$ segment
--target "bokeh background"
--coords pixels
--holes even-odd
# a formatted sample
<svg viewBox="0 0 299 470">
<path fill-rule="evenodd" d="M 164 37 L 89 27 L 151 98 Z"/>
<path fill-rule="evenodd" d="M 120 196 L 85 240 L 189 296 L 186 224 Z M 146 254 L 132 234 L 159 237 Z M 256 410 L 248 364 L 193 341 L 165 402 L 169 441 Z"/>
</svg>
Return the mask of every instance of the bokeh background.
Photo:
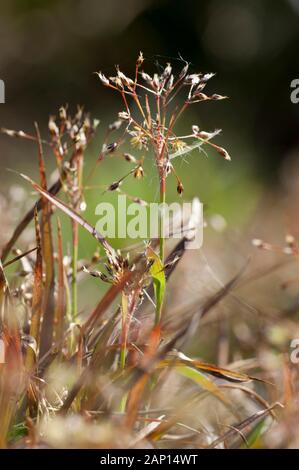
<svg viewBox="0 0 299 470">
<path fill-rule="evenodd" d="M 226 162 L 215 153 L 190 155 L 186 162 L 179 163 L 177 169 L 185 185 L 185 200 L 197 194 L 206 205 L 207 213 L 219 215 L 224 218 L 226 225 L 238 233 L 249 227 L 260 206 L 266 199 L 269 208 L 275 209 L 280 196 L 292 184 L 296 184 L 296 162 L 299 152 L 299 106 L 290 101 L 290 82 L 299 76 L 298 46 L 299 42 L 299 0 L 270 1 L 206 0 L 191 1 L 158 0 L 2 0 L 1 4 L 0 27 L 0 77 L 6 84 L 6 103 L 0 106 L 0 126 L 32 132 L 34 120 L 38 121 L 44 136 L 47 132 L 48 115 L 57 113 L 59 106 L 67 103 L 73 111 L 79 103 L 101 120 L 98 136 L 88 152 L 89 161 L 95 161 L 99 153 L 104 130 L 122 108 L 119 98 L 102 86 L 93 71 L 101 70 L 108 75 L 113 75 L 115 63 L 126 73 L 133 73 L 135 60 L 140 50 L 144 52 L 146 69 L 151 73 L 169 61 L 180 70 L 182 57 L 191 62 L 193 71 L 209 71 L 218 73 L 208 86 L 210 91 L 230 96 L 229 100 L 212 103 L 203 103 L 193 108 L 180 124 L 183 133 L 196 123 L 204 130 L 224 129 L 217 142 L 229 151 L 233 162 Z M 12 198 L 23 211 L 24 190 L 27 196 L 25 203 L 32 204 L 29 188 L 6 170 L 7 167 L 37 177 L 35 144 L 0 136 L 0 164 L 1 222 L 15 216 L 5 197 Z M 126 184 L 126 191 L 144 198 L 155 198 L 153 167 L 149 163 L 146 167 L 146 177 L 143 183 L 135 182 Z M 124 173 L 125 165 L 112 159 L 100 169 L 98 184 L 110 183 Z M 81 233 L 81 256 L 87 256 L 96 248 L 87 234 Z M 101 200 L 98 192 L 89 195 L 87 214 L 90 221 L 95 221 L 94 207 Z M 11 226 L 2 223 L 1 243 L 11 234 Z M 49 155 L 46 160 L 50 172 L 54 166 L 53 157 Z M 177 199 L 175 185 L 169 192 L 169 198 Z M 65 223 L 64 232 L 66 240 L 69 233 L 69 224 Z M 248 233 L 249 240 L 253 233 Z"/>
</svg>

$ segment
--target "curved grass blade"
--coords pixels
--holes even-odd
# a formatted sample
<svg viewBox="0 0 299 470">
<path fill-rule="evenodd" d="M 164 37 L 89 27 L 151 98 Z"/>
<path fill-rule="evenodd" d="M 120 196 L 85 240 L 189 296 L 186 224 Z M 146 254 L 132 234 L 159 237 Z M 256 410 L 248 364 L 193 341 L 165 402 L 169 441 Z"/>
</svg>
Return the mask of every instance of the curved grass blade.
<svg viewBox="0 0 299 470">
<path fill-rule="evenodd" d="M 49 200 L 52 204 L 61 210 L 89 232 L 98 242 L 100 242 L 107 253 L 107 255 L 114 257 L 115 255 L 114 249 L 112 247 L 107 241 L 103 235 L 101 234 L 79 214 L 64 203 L 48 191 L 44 189 L 25 174 L 20 173 L 20 176 L 29 182 L 33 187 L 37 191 L 43 196 Z"/>
<path fill-rule="evenodd" d="M 160 258 L 149 245 L 147 248 L 147 257 L 152 264 L 150 268 L 150 271 L 153 281 L 156 305 L 156 325 L 160 322 L 161 317 L 161 313 L 165 292 L 165 286 L 166 284 L 164 268 L 163 264 Z"/>
<path fill-rule="evenodd" d="M 245 429 L 249 426 L 257 421 L 261 420 L 270 413 L 270 411 L 279 406 L 280 407 L 284 407 L 278 402 L 276 402 L 268 408 L 265 409 L 257 412 L 242 421 L 233 427 L 237 429 L 231 429 L 223 435 L 218 438 L 212 442 L 208 448 L 214 448 L 216 447 L 223 442 L 230 438 L 234 436 L 236 432 L 241 431 Z"/>
<path fill-rule="evenodd" d="M 39 345 L 39 336 L 42 312 L 42 308 L 43 274 L 43 260 L 41 242 L 41 238 L 40 227 L 38 221 L 38 214 L 36 208 L 35 213 L 35 225 L 36 241 L 37 245 L 36 260 L 34 270 L 33 290 L 32 295 L 32 308 L 30 328 L 30 334 L 35 340 L 37 345 Z M 27 348 L 26 365 L 27 370 L 31 370 L 33 366 L 35 358 L 32 348 Z"/>
</svg>

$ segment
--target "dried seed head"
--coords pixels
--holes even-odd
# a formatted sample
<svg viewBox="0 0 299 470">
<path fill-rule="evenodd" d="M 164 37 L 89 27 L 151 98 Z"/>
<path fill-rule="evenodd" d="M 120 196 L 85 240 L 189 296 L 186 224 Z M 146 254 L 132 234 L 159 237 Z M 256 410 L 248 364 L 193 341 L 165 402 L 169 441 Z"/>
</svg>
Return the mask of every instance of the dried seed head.
<svg viewBox="0 0 299 470">
<path fill-rule="evenodd" d="M 189 74 L 191 75 L 187 75 L 184 80 L 184 84 L 189 85 L 196 85 L 200 83 L 200 74 Z"/>
<path fill-rule="evenodd" d="M 290 247 L 294 248 L 296 244 L 294 236 L 290 234 L 287 234 L 285 238 L 286 244 Z"/>
<path fill-rule="evenodd" d="M 137 61 L 137 66 L 139 67 L 143 64 L 144 60 L 144 57 L 142 51 L 140 51 L 139 54 Z"/>
<path fill-rule="evenodd" d="M 61 108 L 60 106 L 59 113 L 59 117 L 61 121 L 65 121 L 67 118 L 66 108 L 62 106 Z"/>
<path fill-rule="evenodd" d="M 153 79 L 152 83 L 154 87 L 154 88 L 158 90 L 160 87 L 160 82 L 159 77 L 157 73 L 155 73 Z"/>
<path fill-rule="evenodd" d="M 88 270 L 84 265 L 82 268 L 83 273 L 84 272 L 87 273 L 93 277 L 99 278 L 103 281 L 106 282 L 110 282 L 110 281 L 106 274 L 103 273 L 99 271 L 92 271 Z"/>
<path fill-rule="evenodd" d="M 126 161 L 133 163 L 136 163 L 136 158 L 130 154 L 128 153 L 124 153 L 123 155 Z"/>
<path fill-rule="evenodd" d="M 83 148 L 85 147 L 87 143 L 87 139 L 84 131 L 82 127 L 79 132 L 75 136 L 76 148 L 78 149 Z"/>
<path fill-rule="evenodd" d="M 26 136 L 26 134 L 22 131 L 17 131 L 4 128 L 1 128 L 1 132 L 10 137 L 19 137 L 21 138 Z"/>
<path fill-rule="evenodd" d="M 167 80 L 170 76 L 172 71 L 172 68 L 170 63 L 167 63 L 167 64 L 163 72 L 161 77 L 163 80 Z"/>
<path fill-rule="evenodd" d="M 97 130 L 96 129 L 98 126 L 100 122 L 98 119 L 94 119 L 93 122 L 93 126 L 92 124 L 93 130 Z"/>
<path fill-rule="evenodd" d="M 192 125 L 192 131 L 194 135 L 198 135 L 200 130 L 198 126 L 196 125 Z"/>
<path fill-rule="evenodd" d="M 187 73 L 189 68 L 189 64 L 187 62 L 186 64 L 181 71 L 179 75 L 179 80 L 181 80 L 185 77 Z"/>
<path fill-rule="evenodd" d="M 115 121 L 108 126 L 109 131 L 119 130 L 122 124 L 122 120 L 118 120 L 116 121 Z"/>
<path fill-rule="evenodd" d="M 214 94 L 210 96 L 210 99 L 213 100 L 221 100 L 226 99 L 229 97 L 217 94 Z"/>
<path fill-rule="evenodd" d="M 79 208 L 81 212 L 85 212 L 87 207 L 86 201 L 81 201 L 80 204 Z"/>
<path fill-rule="evenodd" d="M 152 77 L 148 74 L 144 72 L 141 72 L 142 79 L 147 83 L 151 85 L 152 85 L 153 81 Z"/>
<path fill-rule="evenodd" d="M 166 86 L 167 90 L 171 89 L 173 86 L 174 80 L 174 76 L 175 75 L 171 74 L 169 80 L 167 82 Z"/>
<path fill-rule="evenodd" d="M 148 204 L 147 202 L 137 197 L 135 197 L 133 198 L 133 202 L 134 202 L 142 206 L 147 206 Z"/>
<path fill-rule="evenodd" d="M 118 146 L 119 145 L 115 142 L 113 142 L 111 143 L 106 145 L 105 143 L 103 146 L 102 153 L 105 154 L 110 154 L 114 152 Z"/>
<path fill-rule="evenodd" d="M 117 76 L 115 77 L 109 77 L 109 80 L 113 83 L 118 87 L 122 89 L 123 89 L 123 84 L 121 79 L 119 79 L 121 78 Z"/>
<path fill-rule="evenodd" d="M 258 248 L 262 248 L 264 245 L 263 241 L 260 239 L 253 239 L 252 241 L 252 245 Z"/>
<path fill-rule="evenodd" d="M 75 116 L 76 121 L 80 121 L 82 120 L 83 110 L 83 106 L 77 106 L 77 112 Z"/>
<path fill-rule="evenodd" d="M 117 181 L 115 182 L 114 182 L 108 187 L 108 191 L 112 191 L 116 190 L 120 187 L 122 182 L 121 181 Z"/>
<path fill-rule="evenodd" d="M 201 93 L 194 93 L 192 96 L 192 98 L 195 98 L 200 101 L 205 101 L 210 99 L 210 97 L 205 94 L 200 92 Z"/>
<path fill-rule="evenodd" d="M 193 92 L 192 95 L 193 97 L 197 97 L 202 91 L 206 86 L 206 83 L 199 83 L 199 84 Z"/>
<path fill-rule="evenodd" d="M 129 113 L 124 111 L 123 112 L 119 112 L 118 115 L 119 119 L 124 121 L 132 119 L 131 118 L 131 117 Z"/>
<path fill-rule="evenodd" d="M 180 196 L 181 194 L 182 196 L 184 189 L 183 185 L 181 181 L 178 181 L 177 188 L 177 192 Z"/>
<path fill-rule="evenodd" d="M 50 116 L 48 126 L 50 133 L 53 136 L 59 136 L 59 129 L 55 122 L 54 117 L 52 116 Z"/>
<path fill-rule="evenodd" d="M 223 148 L 218 146 L 215 146 L 215 148 L 220 155 L 224 157 L 225 160 L 230 161 L 231 161 L 231 158 L 227 151 Z"/>
<path fill-rule="evenodd" d="M 201 78 L 201 82 L 206 82 L 216 75 L 215 73 L 205 73 Z"/>
<path fill-rule="evenodd" d="M 122 84 L 128 87 L 129 88 L 133 86 L 134 84 L 134 82 L 118 69 L 117 71 L 117 75 L 120 80 L 121 80 Z"/>
<path fill-rule="evenodd" d="M 165 169 L 165 175 L 167 176 L 171 173 L 172 169 L 172 165 L 169 160 L 167 160 L 164 167 Z"/>
<path fill-rule="evenodd" d="M 101 72 L 95 72 L 98 76 L 103 85 L 108 86 L 109 86 L 109 79 Z"/>
<path fill-rule="evenodd" d="M 198 133 L 198 137 L 201 137 L 199 138 L 209 140 L 219 133 L 219 131 L 211 132 L 201 131 Z"/>
<path fill-rule="evenodd" d="M 142 166 L 140 164 L 139 166 L 135 168 L 134 173 L 134 177 L 138 179 L 139 179 L 143 178 L 144 174 L 144 171 Z"/>
</svg>

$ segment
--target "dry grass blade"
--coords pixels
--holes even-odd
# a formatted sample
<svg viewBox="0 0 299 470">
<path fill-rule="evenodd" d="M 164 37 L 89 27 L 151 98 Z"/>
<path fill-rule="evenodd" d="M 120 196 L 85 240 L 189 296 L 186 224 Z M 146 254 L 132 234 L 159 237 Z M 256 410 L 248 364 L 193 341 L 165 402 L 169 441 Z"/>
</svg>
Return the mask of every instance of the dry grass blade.
<svg viewBox="0 0 299 470">
<path fill-rule="evenodd" d="M 1 339 L 5 346 L 5 364 L 1 364 L 0 369 L 0 448 L 5 448 L 7 445 L 7 436 L 13 418 L 15 414 L 20 392 L 22 388 L 22 362 L 21 345 L 18 320 L 11 304 L 11 299 L 9 293 L 9 286 L 0 261 L 0 305 L 1 309 L 0 313 Z"/>
<path fill-rule="evenodd" d="M 229 430 L 229 431 L 214 441 L 212 443 L 208 448 L 214 448 L 228 439 L 232 437 L 237 433 L 235 432 L 239 432 L 245 429 L 249 426 L 257 421 L 259 421 L 270 413 L 270 411 L 277 407 L 282 407 L 282 405 L 281 404 L 277 402 L 270 406 L 270 407 L 255 413 L 234 426 L 234 428 Z"/>
<path fill-rule="evenodd" d="M 115 256 L 114 250 L 111 246 L 107 241 L 104 236 L 100 234 L 97 230 L 75 211 L 53 195 L 48 191 L 44 189 L 27 176 L 21 173 L 20 175 L 26 180 L 30 182 L 34 189 L 37 191 L 55 206 L 61 210 L 89 232 L 97 241 L 101 243 L 107 253 L 111 256 Z"/>
<path fill-rule="evenodd" d="M 23 232 L 34 218 L 34 214 L 35 208 L 40 211 L 42 207 L 42 198 L 40 198 L 34 206 L 30 209 L 19 223 L 15 229 L 10 239 L 3 248 L 1 256 L 2 262 L 4 262 L 13 247 Z M 60 177 L 49 189 L 49 193 L 54 195 L 58 193 L 62 186 Z"/>
<path fill-rule="evenodd" d="M 102 298 L 94 310 L 86 321 L 83 325 L 83 330 L 86 334 L 91 331 L 91 330 L 96 324 L 98 320 L 105 312 L 109 306 L 113 302 L 116 297 L 121 291 L 125 285 L 130 279 L 133 275 L 132 272 L 127 272 L 122 278 L 119 283 L 111 286 L 111 287 Z"/>
<path fill-rule="evenodd" d="M 64 325 L 65 300 L 64 281 L 64 272 L 63 259 L 62 242 L 62 238 L 61 225 L 59 219 L 57 221 L 57 240 L 58 238 L 57 247 L 58 245 L 57 252 L 58 273 L 57 276 L 57 294 L 55 314 L 55 342 L 59 344 L 63 341 Z"/>
<path fill-rule="evenodd" d="M 39 227 L 37 208 L 35 214 L 35 228 L 37 248 L 36 255 L 36 260 L 34 270 L 33 288 L 32 299 L 32 310 L 30 328 L 30 334 L 35 340 L 38 347 L 39 344 L 39 339 L 41 320 L 42 314 L 43 284 L 43 260 L 41 243 L 41 239 L 40 226 Z M 35 360 L 34 355 L 32 348 L 27 349 L 26 365 L 28 370 L 31 371 Z"/>
<path fill-rule="evenodd" d="M 224 389 L 232 389 L 239 390 L 243 392 L 249 396 L 252 400 L 254 400 L 258 403 L 265 408 L 270 408 L 270 405 L 263 397 L 253 390 L 243 385 L 235 384 L 219 384 L 219 388 Z M 278 419 L 273 409 L 270 409 L 269 412 L 274 419 Z"/>
<path fill-rule="evenodd" d="M 43 258 L 45 266 L 45 282 L 43 296 L 43 312 L 44 310 L 40 339 L 40 352 L 41 358 L 52 346 L 54 323 L 54 306 L 55 302 L 54 297 L 54 268 L 53 245 L 51 221 L 52 209 L 48 199 L 44 197 L 42 204 L 42 216 L 41 235 Z M 37 123 L 35 123 L 38 147 L 39 166 L 41 185 L 44 191 L 47 191 L 47 186 L 45 166 L 41 139 L 39 129 Z"/>
<path fill-rule="evenodd" d="M 142 399 L 145 387 L 147 383 L 149 376 L 147 373 L 144 373 L 130 390 L 128 397 L 126 410 L 125 425 L 128 429 L 132 429 L 137 418 L 139 409 Z M 156 353 L 157 349 L 159 345 L 161 332 L 160 329 L 160 325 L 156 325 L 151 333 L 146 351 L 142 360 L 144 364 L 146 370 L 146 363 L 152 359 Z"/>
<path fill-rule="evenodd" d="M 3 264 L 3 268 L 5 268 L 9 266 L 22 259 L 22 258 L 27 256 L 37 250 L 37 247 L 35 247 L 33 248 L 28 250 L 23 253 L 22 253 L 10 260 Z"/>
<path fill-rule="evenodd" d="M 225 369 L 221 368 L 217 366 L 192 359 L 186 359 L 180 357 L 172 359 L 173 358 L 162 360 L 159 366 L 173 365 L 174 367 L 187 366 L 194 369 L 199 370 L 213 376 L 219 378 L 232 382 L 247 382 L 253 380 L 260 380 L 245 374 L 239 373 Z"/>
</svg>

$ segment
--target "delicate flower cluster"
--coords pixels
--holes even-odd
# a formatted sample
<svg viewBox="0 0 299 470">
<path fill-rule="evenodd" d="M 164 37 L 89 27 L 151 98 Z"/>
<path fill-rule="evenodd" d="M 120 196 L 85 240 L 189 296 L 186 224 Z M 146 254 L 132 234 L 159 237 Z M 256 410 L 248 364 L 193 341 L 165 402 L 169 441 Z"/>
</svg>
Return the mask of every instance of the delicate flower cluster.
<svg viewBox="0 0 299 470">
<path fill-rule="evenodd" d="M 183 186 L 170 161 L 172 157 L 189 152 L 194 148 L 208 145 L 215 149 L 226 160 L 231 160 L 228 151 L 210 141 L 221 131 L 207 132 L 193 124 L 191 134 L 180 136 L 175 135 L 175 126 L 185 110 L 191 105 L 203 101 L 213 101 L 225 99 L 227 97 L 217 94 L 206 95 L 203 91 L 209 81 L 216 74 L 210 73 L 189 73 L 189 64 L 185 63 L 182 69 L 177 76 L 173 72 L 172 65 L 168 62 L 160 74 L 156 73 L 151 75 L 140 68 L 144 62 L 144 54 L 140 53 L 136 63 L 134 79 L 128 77 L 116 66 L 116 76 L 107 77 L 101 72 L 96 72 L 103 85 L 120 93 L 125 109 L 118 114 L 118 121 L 113 126 L 119 128 L 123 122 L 126 127 L 125 131 L 130 137 L 130 143 L 136 150 L 145 152 L 153 150 L 161 184 L 172 172 L 177 180 L 177 190 L 178 194 L 183 194 Z M 135 170 L 134 176 L 138 177 L 143 176 L 143 171 Z M 135 163 L 136 159 L 126 157 L 127 161 Z M 180 95 L 186 90 L 185 97 L 182 102 Z M 172 106 L 175 99 L 179 104 Z M 119 189 L 114 184 L 112 189 Z"/>
</svg>

